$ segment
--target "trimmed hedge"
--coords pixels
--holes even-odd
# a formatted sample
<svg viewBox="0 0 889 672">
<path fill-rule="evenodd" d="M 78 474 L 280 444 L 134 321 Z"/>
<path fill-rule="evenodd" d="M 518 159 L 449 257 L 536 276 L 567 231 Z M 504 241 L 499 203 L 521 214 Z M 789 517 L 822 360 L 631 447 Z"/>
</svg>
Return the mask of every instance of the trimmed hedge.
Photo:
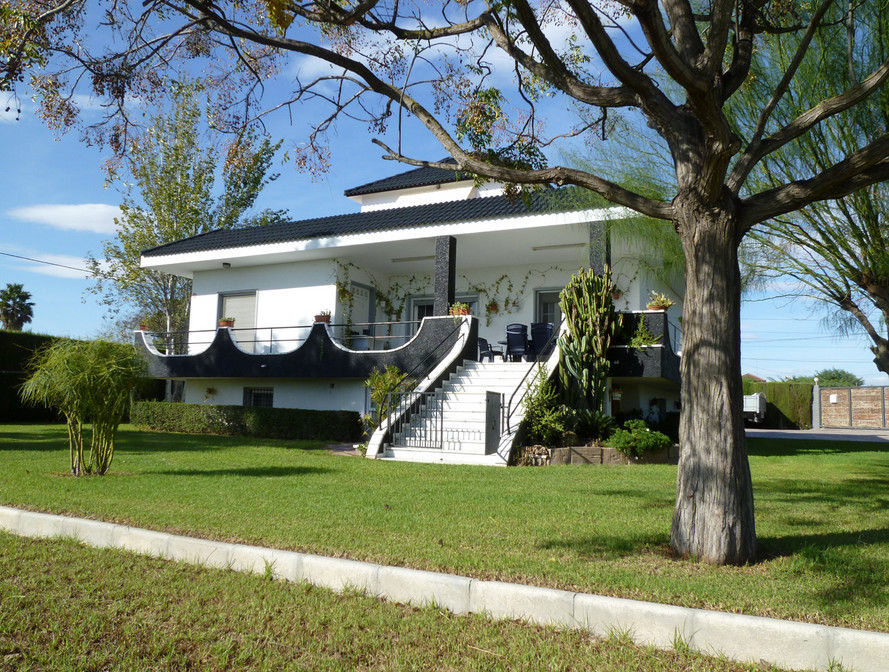
<svg viewBox="0 0 889 672">
<path fill-rule="evenodd" d="M 756 427 L 783 429 L 810 429 L 812 425 L 812 405 L 813 385 L 802 383 L 768 382 L 759 382 L 748 380 L 743 380 L 743 394 L 763 393 L 767 401 L 766 418 L 762 423 L 758 423 Z"/>
<path fill-rule="evenodd" d="M 55 337 L 27 332 L 0 330 L 0 422 L 54 422 L 62 420 L 56 410 L 23 404 L 19 396 L 19 390 L 27 377 L 26 369 L 29 361 L 37 350 L 48 345 L 56 339 Z"/>
<path fill-rule="evenodd" d="M 312 439 L 351 442 L 360 441 L 363 431 L 359 413 L 352 411 L 336 411 L 192 404 L 157 401 L 138 401 L 131 405 L 130 418 L 131 423 L 143 429 L 200 434 L 239 435 L 266 438 L 289 439 Z"/>
</svg>

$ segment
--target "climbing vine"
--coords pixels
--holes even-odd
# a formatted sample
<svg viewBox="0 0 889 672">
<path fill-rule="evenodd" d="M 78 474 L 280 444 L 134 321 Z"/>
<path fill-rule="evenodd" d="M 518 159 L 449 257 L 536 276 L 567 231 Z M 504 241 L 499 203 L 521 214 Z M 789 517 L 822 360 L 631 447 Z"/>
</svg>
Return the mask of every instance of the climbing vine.
<svg viewBox="0 0 889 672">
<path fill-rule="evenodd" d="M 389 321 L 396 321 L 402 317 L 408 298 L 428 288 L 431 283 L 431 274 L 398 275 L 391 276 L 385 284 L 379 281 L 374 274 L 352 262 L 334 259 L 337 268 L 336 275 L 336 284 L 337 298 L 343 305 L 346 313 L 347 323 L 351 324 L 352 311 L 354 304 L 354 298 L 351 288 L 352 281 L 351 276 L 353 269 L 365 273 L 376 294 L 376 301 Z"/>
<path fill-rule="evenodd" d="M 486 326 L 490 326 L 494 315 L 501 313 L 508 313 L 521 307 L 529 281 L 534 277 L 545 278 L 550 272 L 564 272 L 568 270 L 556 265 L 543 269 L 529 269 L 517 283 L 506 272 L 491 282 L 474 282 L 466 274 L 461 274 L 461 278 L 466 282 L 468 291 L 484 297 L 484 306 L 486 322 Z"/>
</svg>

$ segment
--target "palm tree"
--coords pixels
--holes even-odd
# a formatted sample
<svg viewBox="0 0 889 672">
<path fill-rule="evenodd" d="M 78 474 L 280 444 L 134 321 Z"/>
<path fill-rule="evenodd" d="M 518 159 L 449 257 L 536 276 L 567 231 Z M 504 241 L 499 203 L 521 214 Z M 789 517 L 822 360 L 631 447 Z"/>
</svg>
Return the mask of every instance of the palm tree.
<svg viewBox="0 0 889 672">
<path fill-rule="evenodd" d="M 23 284 L 8 283 L 6 288 L 0 291 L 0 320 L 5 328 L 20 331 L 24 324 L 31 322 L 33 315 L 33 304 L 30 293 L 24 290 Z"/>
</svg>

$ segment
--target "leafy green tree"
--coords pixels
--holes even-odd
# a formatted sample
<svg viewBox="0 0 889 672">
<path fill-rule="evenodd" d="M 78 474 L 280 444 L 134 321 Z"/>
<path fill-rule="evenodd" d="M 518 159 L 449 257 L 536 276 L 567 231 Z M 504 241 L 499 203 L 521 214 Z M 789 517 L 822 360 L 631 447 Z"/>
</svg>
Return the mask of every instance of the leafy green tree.
<svg viewBox="0 0 889 672">
<path fill-rule="evenodd" d="M 219 165 L 220 149 L 204 139 L 201 130 L 203 112 L 198 102 L 199 85 L 187 82 L 175 85 L 170 114 L 155 116 L 143 134 L 134 140 L 125 160 L 123 176 L 112 171 L 112 178 L 123 184 L 123 201 L 114 236 L 103 244 L 101 258 L 91 256 L 87 261 L 95 281 L 92 291 L 100 295 L 111 313 L 117 316 L 122 309 L 130 321 L 144 321 L 153 331 L 182 332 L 187 330 L 192 283 L 190 279 L 140 267 L 140 257 L 143 250 L 216 229 L 228 229 L 280 221 L 286 216 L 284 212 L 267 210 L 254 215 L 249 214 L 262 189 L 279 176 L 269 172 L 274 156 L 280 145 L 249 131 L 236 135 L 224 153 L 224 163 Z M 216 194 L 217 172 L 222 176 L 221 189 Z M 130 314 L 133 310 L 138 315 L 134 320 Z"/>
<path fill-rule="evenodd" d="M 20 331 L 24 325 L 32 321 L 34 304 L 31 300 L 31 294 L 24 290 L 23 284 L 8 283 L 0 293 L 0 321 L 5 329 Z"/>
<path fill-rule="evenodd" d="M 808 376 L 804 375 L 775 379 L 776 382 L 783 382 L 807 384 L 814 384 L 816 377 L 820 386 L 825 387 L 857 387 L 863 385 L 863 379 L 848 371 L 836 368 L 824 369 Z"/>
<path fill-rule="evenodd" d="M 790 214 L 765 221 L 752 232 L 759 253 L 748 258 L 751 267 L 789 287 L 785 292 L 812 297 L 828 310 L 828 323 L 842 333 L 863 331 L 871 339 L 876 369 L 889 374 L 889 186 L 881 182 L 834 201 L 814 204 Z M 886 60 L 889 53 L 889 2 L 884 0 L 849 3 L 845 21 L 849 31 L 847 39 L 837 40 L 825 32 L 816 33 L 809 48 L 815 58 L 799 65 L 800 82 L 788 104 L 775 111 L 784 123 L 814 107 L 838 84 L 845 88 L 859 86 L 866 75 Z M 753 178 L 764 188 L 773 188 L 791 175 L 826 168 L 854 150 L 860 140 L 889 132 L 889 92 L 884 89 L 872 97 L 870 103 L 843 116 L 843 123 L 818 125 L 788 148 L 764 158 Z M 755 60 L 757 76 L 749 84 L 747 104 L 739 110 L 739 116 L 759 114 L 755 103 L 789 66 L 794 55 L 786 37 L 775 37 Z"/>
<path fill-rule="evenodd" d="M 131 394 L 144 379 L 146 363 L 132 345 L 98 341 L 77 341 L 64 339 L 57 341 L 35 354 L 30 364 L 31 374 L 22 387 L 21 396 L 24 401 L 57 409 L 66 417 L 68 432 L 70 471 L 76 476 L 92 473 L 103 475 L 107 472 L 113 459 L 117 431 L 129 408 Z M 89 459 L 84 461 L 84 426 L 91 423 L 91 435 Z"/>
<path fill-rule="evenodd" d="M 813 379 L 817 378 L 820 386 L 851 387 L 857 387 L 863 385 L 863 379 L 848 371 L 836 368 L 831 368 L 819 371 L 814 374 Z"/>
</svg>

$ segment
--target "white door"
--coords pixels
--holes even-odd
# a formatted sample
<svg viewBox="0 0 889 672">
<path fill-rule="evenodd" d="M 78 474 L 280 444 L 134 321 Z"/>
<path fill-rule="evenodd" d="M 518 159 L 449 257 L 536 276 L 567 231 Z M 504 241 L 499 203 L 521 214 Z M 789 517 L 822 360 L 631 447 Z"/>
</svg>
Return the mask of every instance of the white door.
<svg viewBox="0 0 889 672">
<path fill-rule="evenodd" d="M 250 352 L 255 352 L 256 334 L 255 330 L 256 322 L 256 296 L 254 292 L 249 294 L 241 294 L 223 295 L 220 304 L 220 318 L 226 317 L 235 318 L 234 335 L 240 349 Z"/>
</svg>

